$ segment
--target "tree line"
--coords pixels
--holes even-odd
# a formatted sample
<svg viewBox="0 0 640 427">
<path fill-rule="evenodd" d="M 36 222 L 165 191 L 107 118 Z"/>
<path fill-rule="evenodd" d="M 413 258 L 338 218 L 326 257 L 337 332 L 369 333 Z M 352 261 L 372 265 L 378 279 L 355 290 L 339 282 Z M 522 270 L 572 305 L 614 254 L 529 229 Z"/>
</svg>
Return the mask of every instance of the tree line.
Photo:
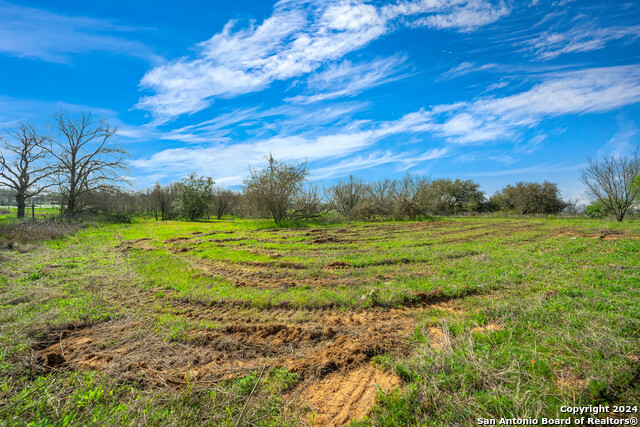
<svg viewBox="0 0 640 427">
<path fill-rule="evenodd" d="M 250 168 L 239 192 L 216 185 L 212 178 L 191 173 L 179 181 L 164 185 L 158 183 L 143 191 L 124 191 L 121 186 L 126 182 L 127 152 L 112 141 L 118 129 L 88 113 L 72 116 L 63 110 L 52 115 L 52 124 L 46 133 L 31 123 L 21 122 L 0 137 L 0 182 L 14 195 L 18 209 L 17 218 L 25 217 L 26 201 L 42 194 L 55 195 L 61 206 L 62 215 L 72 217 L 83 211 L 106 214 L 119 221 L 127 221 L 132 215 L 143 212 L 162 220 L 181 218 L 192 220 L 230 215 L 245 217 L 271 218 L 277 223 L 312 219 L 343 218 L 354 220 L 370 220 L 375 218 L 416 219 L 427 216 L 490 212 L 507 212 L 524 215 L 537 214 L 578 213 L 576 202 L 562 200 L 556 183 L 519 182 L 514 185 L 508 185 L 488 198 L 477 183 L 469 179 L 427 178 L 408 174 L 400 179 L 383 179 L 368 183 L 352 175 L 326 188 L 309 182 L 309 170 L 306 162 L 296 164 L 279 161 L 269 154 L 265 168 Z M 632 155 L 592 160 L 579 176 L 596 201 L 586 209 L 589 215 L 614 215 L 620 222 L 640 197 L 640 155 L 638 149 Z"/>
<path fill-rule="evenodd" d="M 27 200 L 54 188 L 62 198 L 59 203 L 64 206 L 63 214 L 68 217 L 76 215 L 81 209 L 81 201 L 92 193 L 114 188 L 124 182 L 123 174 L 126 170 L 126 152 L 111 141 L 117 130 L 105 120 L 96 119 L 91 113 L 82 113 L 77 116 L 72 116 L 62 110 L 51 115 L 52 123 L 51 128 L 46 130 L 38 129 L 32 122 L 19 122 L 14 128 L 7 131 L 5 135 L 0 135 L 0 175 L 2 185 L 9 188 L 14 194 L 17 206 L 17 217 L 23 219 Z"/>
</svg>

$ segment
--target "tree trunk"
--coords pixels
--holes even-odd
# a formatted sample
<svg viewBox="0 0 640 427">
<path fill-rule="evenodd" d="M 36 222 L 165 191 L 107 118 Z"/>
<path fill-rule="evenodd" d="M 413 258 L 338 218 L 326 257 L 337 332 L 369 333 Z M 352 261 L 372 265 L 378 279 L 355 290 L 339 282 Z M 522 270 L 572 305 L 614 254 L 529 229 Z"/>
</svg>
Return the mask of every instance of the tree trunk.
<svg viewBox="0 0 640 427">
<path fill-rule="evenodd" d="M 70 195 L 69 199 L 67 203 L 67 208 L 65 214 L 66 217 L 71 217 L 75 215 L 76 211 L 76 201 L 75 196 Z"/>
<path fill-rule="evenodd" d="M 626 211 L 621 209 L 616 214 L 616 218 L 618 222 L 622 222 L 624 218 Z"/>
<path fill-rule="evenodd" d="M 18 211 L 17 212 L 17 219 L 21 219 L 25 217 L 25 211 L 26 201 L 24 195 L 20 194 L 19 193 L 16 197 Z"/>
</svg>

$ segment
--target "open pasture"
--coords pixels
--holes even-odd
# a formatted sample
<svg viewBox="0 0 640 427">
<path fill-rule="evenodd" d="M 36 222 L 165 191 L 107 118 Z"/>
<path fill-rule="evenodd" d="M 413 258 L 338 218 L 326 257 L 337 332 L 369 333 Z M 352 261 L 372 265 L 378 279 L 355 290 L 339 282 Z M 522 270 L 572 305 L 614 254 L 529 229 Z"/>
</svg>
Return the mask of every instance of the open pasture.
<svg viewBox="0 0 640 427">
<path fill-rule="evenodd" d="M 1 372 L 0 417 L 7 425 L 108 423 L 180 425 L 194 423 L 266 425 L 328 424 L 429 425 L 470 425 L 477 418 L 560 416 L 560 406 L 598 403 L 638 405 L 640 392 L 640 224 L 573 219 L 467 218 L 423 221 L 310 225 L 298 228 L 279 228 L 266 221 L 230 220 L 204 222 L 140 221 L 130 224 L 86 228 L 66 238 L 21 247 L 0 253 Z"/>
</svg>

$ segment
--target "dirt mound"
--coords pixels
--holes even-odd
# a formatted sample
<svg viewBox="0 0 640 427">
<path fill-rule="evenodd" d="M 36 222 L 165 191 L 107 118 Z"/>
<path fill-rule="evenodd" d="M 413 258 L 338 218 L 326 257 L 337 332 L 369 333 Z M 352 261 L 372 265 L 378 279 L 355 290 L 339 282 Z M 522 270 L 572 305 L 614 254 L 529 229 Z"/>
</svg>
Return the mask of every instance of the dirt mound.
<svg viewBox="0 0 640 427">
<path fill-rule="evenodd" d="M 124 240 L 114 248 L 118 249 L 122 251 L 127 251 L 136 248 L 141 248 L 147 250 L 156 249 L 147 244 L 153 239 L 149 238 L 138 238 L 140 239 L 128 240 Z"/>
<path fill-rule="evenodd" d="M 46 353 L 44 356 L 44 365 L 50 367 L 55 367 L 62 364 L 66 362 L 66 360 L 63 355 L 57 352 L 49 352 L 51 353 Z"/>
<path fill-rule="evenodd" d="M 318 381 L 300 386 L 298 398 L 308 405 L 314 415 L 310 416 L 313 420 L 315 425 L 345 425 L 351 420 L 365 417 L 374 403 L 377 390 L 387 393 L 400 386 L 401 382 L 397 376 L 382 371 L 370 365 L 366 365 L 346 372 L 333 373 Z"/>
<path fill-rule="evenodd" d="M 491 323 L 484 326 L 475 327 L 470 330 L 470 332 L 475 333 L 483 333 L 487 332 L 500 331 L 504 330 L 504 326 L 496 324 Z"/>
<path fill-rule="evenodd" d="M 481 290 L 472 288 L 470 289 L 465 289 L 461 291 L 455 295 L 448 295 L 444 293 L 441 289 L 435 289 L 431 291 L 426 292 L 418 291 L 411 293 L 411 295 L 417 304 L 430 305 L 446 302 L 457 299 L 464 298 L 462 297 L 477 295 L 482 293 Z"/>
<path fill-rule="evenodd" d="M 450 345 L 449 335 L 442 329 L 438 327 L 428 327 L 428 333 L 431 340 L 430 344 L 437 350 L 442 350 Z"/>
<path fill-rule="evenodd" d="M 272 268 L 274 267 L 290 269 L 297 269 L 302 270 L 308 268 L 304 264 L 288 261 L 241 261 L 237 263 L 249 266 L 258 267 L 263 267 Z"/>
<path fill-rule="evenodd" d="M 164 240 L 163 244 L 168 244 L 179 243 L 191 240 L 191 238 L 185 237 L 177 237 L 175 238 L 171 238 Z"/>
<path fill-rule="evenodd" d="M 322 235 L 313 240 L 312 243 L 316 244 L 333 243 L 337 243 L 342 241 L 336 237 L 332 235 Z"/>
<path fill-rule="evenodd" d="M 346 262 L 340 261 L 336 261 L 325 265 L 325 267 L 324 268 L 328 270 L 343 269 L 349 268 L 350 264 Z"/>
<path fill-rule="evenodd" d="M 176 246 L 178 247 L 173 247 L 169 248 L 169 252 L 176 254 L 188 252 L 194 249 L 192 247 L 184 246 Z"/>
<path fill-rule="evenodd" d="M 233 231 L 217 230 L 209 230 L 209 232 L 202 235 L 207 236 L 218 234 L 234 234 L 234 232 Z"/>
<path fill-rule="evenodd" d="M 571 237 L 588 238 L 606 240 L 635 239 L 639 239 L 640 236 L 633 234 L 626 233 L 621 230 L 603 229 L 593 232 L 587 232 L 571 228 L 565 228 L 556 233 L 550 235 L 553 237 Z"/>
<path fill-rule="evenodd" d="M 218 243 L 237 242 L 241 241 L 248 240 L 247 238 L 220 238 L 216 239 L 210 239 L 209 242 Z"/>
<path fill-rule="evenodd" d="M 401 258 L 387 258 L 385 259 L 372 262 L 371 265 L 378 266 L 390 265 L 401 264 L 408 264 L 416 261 L 405 257 Z"/>
</svg>

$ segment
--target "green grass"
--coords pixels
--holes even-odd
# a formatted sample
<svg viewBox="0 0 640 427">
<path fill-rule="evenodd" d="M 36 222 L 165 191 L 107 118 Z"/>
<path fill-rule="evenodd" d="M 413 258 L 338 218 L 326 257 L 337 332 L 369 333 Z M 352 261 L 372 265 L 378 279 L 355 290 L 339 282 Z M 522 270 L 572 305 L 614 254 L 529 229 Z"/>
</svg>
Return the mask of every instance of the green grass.
<svg viewBox="0 0 640 427">
<path fill-rule="evenodd" d="M 639 404 L 640 395 L 640 223 L 576 219 L 458 218 L 416 222 L 356 223 L 276 227 L 269 221 L 237 220 L 190 222 L 136 220 L 131 224 L 94 226 L 67 237 L 37 244 L 22 252 L 7 250 L 0 253 L 0 313 L 4 320 L 0 326 L 0 417 L 8 425 L 77 425 L 94 424 L 169 425 L 201 424 L 234 425 L 259 375 L 260 369 L 249 369 L 208 386 L 195 380 L 177 387 L 150 387 L 149 378 L 83 370 L 46 370 L 35 360 L 42 341 L 70 330 L 128 321 L 139 326 L 94 345 L 97 351 L 109 351 L 143 337 L 158 346 L 196 346 L 201 337 L 224 329 L 228 320 L 303 325 L 330 309 L 338 313 L 366 311 L 381 312 L 405 306 L 416 320 L 407 352 L 376 355 L 372 362 L 403 379 L 403 387 L 389 394 L 381 393 L 370 415 L 357 424 L 398 425 L 470 425 L 478 418 L 565 416 L 559 410 L 562 405 Z M 248 420 L 258 425 L 286 425 L 305 421 L 300 408 L 285 402 L 287 394 L 305 379 L 280 366 L 265 353 L 270 364 L 249 406 Z M 223 308 L 236 317 L 215 316 Z"/>
</svg>

